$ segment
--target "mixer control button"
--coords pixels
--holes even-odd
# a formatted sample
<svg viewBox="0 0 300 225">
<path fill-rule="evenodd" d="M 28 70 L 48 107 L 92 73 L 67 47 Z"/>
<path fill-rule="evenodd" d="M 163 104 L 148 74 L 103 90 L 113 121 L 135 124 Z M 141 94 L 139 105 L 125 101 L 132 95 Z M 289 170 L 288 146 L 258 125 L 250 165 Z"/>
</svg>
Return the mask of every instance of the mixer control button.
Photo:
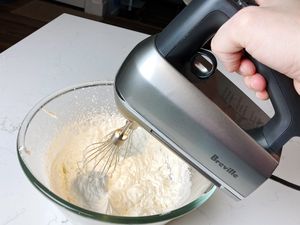
<svg viewBox="0 0 300 225">
<path fill-rule="evenodd" d="M 198 77 L 198 78 L 203 79 L 209 78 L 212 74 L 213 75 L 217 67 L 217 61 L 214 55 L 209 51 L 205 49 L 201 49 L 192 57 L 191 62 L 191 69 L 192 73 Z"/>
</svg>

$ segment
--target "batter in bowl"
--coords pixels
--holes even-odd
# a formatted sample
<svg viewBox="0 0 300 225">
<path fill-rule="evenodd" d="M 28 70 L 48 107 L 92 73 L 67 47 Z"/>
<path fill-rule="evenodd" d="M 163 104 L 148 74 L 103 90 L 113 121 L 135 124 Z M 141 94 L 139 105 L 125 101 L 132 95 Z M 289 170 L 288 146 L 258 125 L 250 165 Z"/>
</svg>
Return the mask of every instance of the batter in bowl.
<svg viewBox="0 0 300 225">
<path fill-rule="evenodd" d="M 82 152 L 84 148 L 112 130 L 124 124 L 124 119 L 117 115 L 107 115 L 107 117 L 102 115 L 94 118 L 87 124 L 78 122 L 69 126 L 62 130 L 52 144 L 49 150 L 51 153 L 49 168 L 51 188 L 59 196 L 76 205 L 96 212 L 122 216 L 145 216 L 157 214 L 166 213 L 183 205 L 190 195 L 192 182 L 191 181 L 191 170 L 190 166 L 159 142 L 142 128 L 137 128 L 132 135 L 132 143 L 128 156 L 119 162 L 113 174 L 104 177 L 99 175 L 98 171 L 92 171 L 89 175 L 80 173 L 80 163 L 82 159 Z M 210 181 L 204 180 L 208 185 Z"/>
</svg>

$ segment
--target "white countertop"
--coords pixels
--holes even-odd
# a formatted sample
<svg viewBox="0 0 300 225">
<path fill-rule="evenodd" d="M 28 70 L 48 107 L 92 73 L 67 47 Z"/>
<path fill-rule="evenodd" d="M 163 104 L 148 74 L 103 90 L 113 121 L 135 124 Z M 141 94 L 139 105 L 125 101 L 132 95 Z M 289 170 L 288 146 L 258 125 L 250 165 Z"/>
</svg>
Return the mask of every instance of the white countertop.
<svg viewBox="0 0 300 225">
<path fill-rule="evenodd" d="M 18 43 L 4 52 L 0 54 L 0 179 L 0 225 L 41 225 L 45 224 L 52 225 L 64 224 L 71 225 L 70 221 L 63 216 L 60 211 L 33 187 L 24 175 L 17 159 L 16 148 L 17 131 L 25 115 L 37 101 L 53 92 L 65 87 L 93 80 L 112 80 L 121 63 L 135 45 L 147 35 L 68 15 L 62 15 L 39 30 Z M 293 225 L 300 224 L 300 192 L 295 191 L 271 181 L 267 181 L 251 195 L 243 201 L 237 202 L 228 197 L 223 193 L 219 191 L 201 207 L 188 215 L 169 224 L 210 225 L 216 225 L 279 224 Z M 294 182 L 300 184 L 300 138 L 294 138 L 285 146 L 283 156 L 280 165 L 275 173 Z M 268 110 L 268 104 L 259 103 Z"/>
</svg>

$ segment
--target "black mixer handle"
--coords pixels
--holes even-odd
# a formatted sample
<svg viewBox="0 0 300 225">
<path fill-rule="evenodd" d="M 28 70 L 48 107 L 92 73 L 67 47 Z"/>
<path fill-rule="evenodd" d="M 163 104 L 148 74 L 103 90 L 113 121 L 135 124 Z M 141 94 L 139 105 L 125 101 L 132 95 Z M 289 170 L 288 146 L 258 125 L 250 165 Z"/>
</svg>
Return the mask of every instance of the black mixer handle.
<svg viewBox="0 0 300 225">
<path fill-rule="evenodd" d="M 212 37 L 220 27 L 223 24 L 239 10 L 247 5 L 245 1 L 237 0 L 193 0 L 186 8 L 182 10 L 176 18 L 160 33 L 156 37 L 156 46 L 161 55 L 168 60 L 171 64 L 186 60 L 192 57 L 198 49 L 204 46 Z M 258 128 L 251 132 L 251 136 L 266 149 L 278 153 L 280 152 L 283 145 L 291 138 L 300 134 L 300 97 L 294 88 L 292 79 L 278 72 L 273 70 L 250 57 L 256 67 L 258 72 L 264 76 L 267 82 L 267 88 L 275 113 L 268 123 L 262 127 Z"/>
</svg>

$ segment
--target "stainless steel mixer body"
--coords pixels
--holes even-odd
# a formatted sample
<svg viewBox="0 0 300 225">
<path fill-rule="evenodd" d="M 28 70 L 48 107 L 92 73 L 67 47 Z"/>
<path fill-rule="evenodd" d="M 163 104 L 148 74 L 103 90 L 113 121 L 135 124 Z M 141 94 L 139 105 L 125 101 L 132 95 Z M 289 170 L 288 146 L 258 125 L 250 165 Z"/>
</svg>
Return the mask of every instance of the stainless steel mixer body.
<svg viewBox="0 0 300 225">
<path fill-rule="evenodd" d="M 258 144 L 244 131 L 238 126 L 201 92 L 168 62 L 164 59 L 156 49 L 154 41 L 155 37 L 150 37 L 137 45 L 124 62 L 115 79 L 115 100 L 122 113 L 130 120 L 136 121 L 140 125 L 206 176 L 215 184 L 232 195 L 239 199 L 246 197 L 265 181 L 272 173 L 279 163 L 267 151 Z"/>
<path fill-rule="evenodd" d="M 115 79 L 115 93 L 116 101 L 120 109 L 127 118 L 137 122 L 210 179 L 218 186 L 239 199 L 246 197 L 271 176 L 278 164 L 282 148 L 292 137 L 300 136 L 300 98 L 293 85 L 293 80 L 257 61 L 245 52 L 245 57 L 249 58 L 254 64 L 257 72 L 263 75 L 267 82 L 267 88 L 274 111 L 274 116 L 265 123 L 246 132 L 189 80 L 182 69 L 195 55 L 202 47 L 207 47 L 210 40 L 220 27 L 231 17 L 243 8 L 256 3 L 246 0 L 194 0 L 175 17 L 160 33 L 145 40 L 137 45 L 123 63 Z M 273 154 L 279 157 L 273 159 Z"/>
</svg>

